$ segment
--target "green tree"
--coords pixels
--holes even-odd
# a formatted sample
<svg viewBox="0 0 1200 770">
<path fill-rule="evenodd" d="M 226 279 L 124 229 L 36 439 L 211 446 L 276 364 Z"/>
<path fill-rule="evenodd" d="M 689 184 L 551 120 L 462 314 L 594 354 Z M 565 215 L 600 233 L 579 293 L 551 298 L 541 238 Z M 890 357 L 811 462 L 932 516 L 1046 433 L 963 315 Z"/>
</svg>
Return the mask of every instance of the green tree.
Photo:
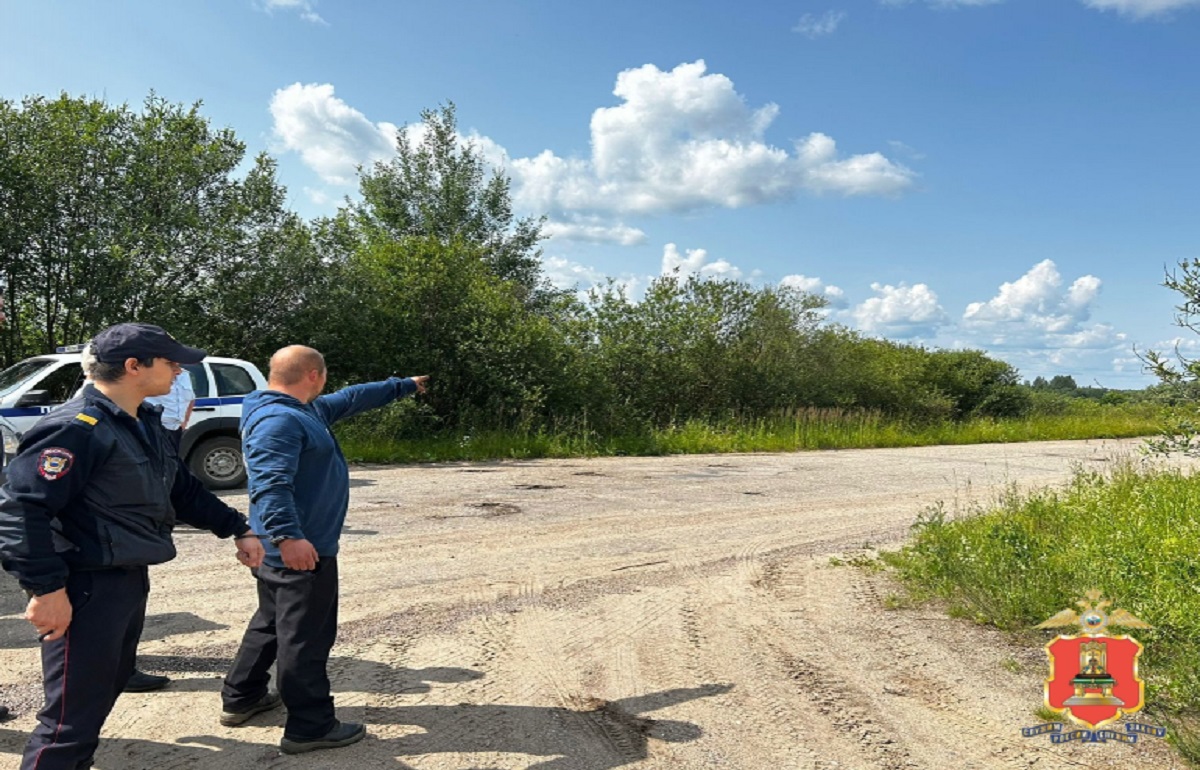
<svg viewBox="0 0 1200 770">
<path fill-rule="evenodd" d="M 510 195 L 511 181 L 501 168 L 488 170 L 488 162 L 474 142 L 459 136 L 455 108 L 452 103 L 437 110 L 423 110 L 418 131 L 404 130 L 398 135 L 396 157 L 360 172 L 361 201 L 352 206 L 350 213 L 357 229 L 370 243 L 385 240 L 396 241 L 411 237 L 432 237 L 447 245 L 456 240 L 477 247 L 481 259 L 497 277 L 513 282 L 531 307 L 544 308 L 558 293 L 542 278 L 540 256 L 541 218 L 515 218 Z"/>
<path fill-rule="evenodd" d="M 337 374 L 348 379 L 383 376 L 392 373 L 433 373 L 437 383 L 425 400 L 446 424 L 485 427 L 508 427 L 519 421 L 536 421 L 550 413 L 568 412 L 581 404 L 573 399 L 577 391 L 571 377 L 576 350 L 568 338 L 568 329 L 545 315 L 532 313 L 524 306 L 518 285 L 491 274 L 477 246 L 456 239 L 446 243 L 434 237 L 412 237 L 362 248 L 352 259 L 345 277 L 356 298 L 352 313 L 359 321 L 329 326 L 323 343 L 344 356 L 329 361 Z"/>
<path fill-rule="evenodd" d="M 244 179 L 237 174 L 246 150 L 230 129 L 213 129 L 196 104 L 186 108 L 151 94 L 138 112 L 98 100 L 64 95 L 54 100 L 30 96 L 20 103 L 0 101 L 0 274 L 13 323 L 3 332 L 1 353 L 7 361 L 65 344 L 85 341 L 99 329 L 119 321 L 143 320 L 222 345 L 221 352 L 244 352 L 254 347 L 246 342 L 264 326 L 286 324 L 269 302 L 238 303 L 254 286 L 275 285 L 292 297 L 295 279 L 282 280 L 280 272 L 310 276 L 314 260 L 301 248 L 308 225 L 283 210 L 284 191 L 274 179 L 274 163 L 262 155 Z"/>
<path fill-rule="evenodd" d="M 1200 359 L 1189 359 L 1180 353 L 1178 346 L 1173 353 L 1150 350 L 1141 355 L 1143 362 L 1159 379 L 1160 385 L 1152 389 L 1154 399 L 1165 405 L 1159 436 L 1147 442 L 1149 451 L 1161 453 L 1179 452 L 1191 456 L 1200 456 Z M 1175 325 L 1198 333 L 1197 320 L 1200 315 L 1200 259 L 1182 260 L 1175 270 L 1167 272 L 1163 285 L 1179 294 L 1182 300 L 1175 307 Z"/>
</svg>

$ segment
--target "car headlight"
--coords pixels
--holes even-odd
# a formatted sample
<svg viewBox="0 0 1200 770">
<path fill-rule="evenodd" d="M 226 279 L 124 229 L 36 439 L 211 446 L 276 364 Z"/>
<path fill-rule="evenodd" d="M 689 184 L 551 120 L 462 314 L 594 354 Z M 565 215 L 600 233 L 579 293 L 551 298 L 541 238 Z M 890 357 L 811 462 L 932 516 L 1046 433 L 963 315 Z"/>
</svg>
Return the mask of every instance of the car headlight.
<svg viewBox="0 0 1200 770">
<path fill-rule="evenodd" d="M 19 436 L 11 429 L 6 426 L 0 426 L 0 440 L 2 440 L 3 449 L 3 453 L 8 456 L 16 455 L 19 442 Z"/>
</svg>

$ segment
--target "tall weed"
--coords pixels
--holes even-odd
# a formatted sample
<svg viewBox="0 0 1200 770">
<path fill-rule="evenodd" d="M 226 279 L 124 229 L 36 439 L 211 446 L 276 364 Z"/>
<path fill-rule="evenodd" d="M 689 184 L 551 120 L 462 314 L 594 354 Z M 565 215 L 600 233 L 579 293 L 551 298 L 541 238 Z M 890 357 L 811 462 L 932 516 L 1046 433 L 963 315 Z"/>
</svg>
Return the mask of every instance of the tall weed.
<svg viewBox="0 0 1200 770">
<path fill-rule="evenodd" d="M 1100 589 L 1106 598 L 1155 627 L 1135 634 L 1145 646 L 1140 672 L 1147 683 L 1148 710 L 1186 732 L 1184 717 L 1200 710 L 1200 678 L 1195 665 L 1200 656 L 1200 484 L 1200 479 L 1174 470 L 1139 468 L 1129 461 L 1108 473 L 1078 471 L 1067 488 L 1022 494 L 1010 493 L 988 510 L 976 510 L 956 519 L 941 508 L 931 509 L 917 521 L 910 544 L 884 558 L 918 596 L 937 596 L 949 602 L 953 613 L 981 619 L 1007 630 L 1028 629 L 1074 603 L 1090 588 Z M 1186 747 L 1200 744 L 1189 732 L 1177 744 L 1193 760 L 1200 760 L 1200 753 Z"/>
</svg>

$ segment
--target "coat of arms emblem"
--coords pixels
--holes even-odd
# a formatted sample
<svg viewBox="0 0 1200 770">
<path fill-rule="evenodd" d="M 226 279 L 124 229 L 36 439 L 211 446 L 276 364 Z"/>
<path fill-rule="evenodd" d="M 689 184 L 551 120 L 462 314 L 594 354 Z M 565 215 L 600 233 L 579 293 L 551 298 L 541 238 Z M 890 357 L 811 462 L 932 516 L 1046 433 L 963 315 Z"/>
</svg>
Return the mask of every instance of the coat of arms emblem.
<svg viewBox="0 0 1200 770">
<path fill-rule="evenodd" d="M 1136 733 L 1163 735 L 1164 730 L 1139 723 L 1126 723 L 1124 733 L 1099 729 L 1141 709 L 1144 704 L 1144 684 L 1138 675 L 1138 662 L 1143 646 L 1131 636 L 1108 633 L 1114 627 L 1149 629 L 1150 625 L 1125 610 L 1112 608 L 1112 602 L 1102 599 L 1100 591 L 1090 590 L 1077 604 L 1080 610 L 1065 609 L 1037 626 L 1041 629 L 1077 626 L 1080 633 L 1069 635 L 1061 634 L 1045 645 L 1050 664 L 1050 673 L 1044 684 L 1045 706 L 1085 729 L 1062 733 L 1062 725 L 1050 724 L 1022 731 L 1029 736 L 1051 732 L 1054 743 L 1075 740 L 1102 742 L 1107 739 L 1136 742 Z"/>
</svg>

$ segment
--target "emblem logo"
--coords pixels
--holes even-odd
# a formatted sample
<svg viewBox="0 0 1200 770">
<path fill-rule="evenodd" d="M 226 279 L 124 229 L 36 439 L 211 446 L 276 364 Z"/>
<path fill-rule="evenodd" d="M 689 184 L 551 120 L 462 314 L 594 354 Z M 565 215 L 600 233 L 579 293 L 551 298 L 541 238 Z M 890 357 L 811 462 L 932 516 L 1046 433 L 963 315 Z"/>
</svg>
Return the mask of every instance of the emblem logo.
<svg viewBox="0 0 1200 770">
<path fill-rule="evenodd" d="M 1050 674 L 1044 684 L 1044 703 L 1049 710 L 1084 728 L 1063 732 L 1063 724 L 1051 723 L 1021 730 L 1026 737 L 1050 733 L 1053 743 L 1072 741 L 1103 742 L 1109 739 L 1130 743 L 1136 743 L 1138 733 L 1162 737 L 1166 730 L 1141 723 L 1125 722 L 1123 733 L 1112 729 L 1100 729 L 1142 709 L 1144 702 L 1144 683 L 1138 676 L 1138 659 L 1144 647 L 1131 636 L 1106 633 L 1110 627 L 1151 628 L 1148 624 L 1123 609 L 1109 609 L 1113 602 L 1101 599 L 1100 591 L 1091 590 L 1077 604 L 1081 611 L 1065 609 L 1037 626 L 1041 629 L 1077 626 L 1080 634 L 1060 635 L 1045 645 L 1050 665 Z"/>
<path fill-rule="evenodd" d="M 73 464 L 74 456 L 70 451 L 63 448 L 53 447 L 42 450 L 38 462 L 38 474 L 50 481 L 54 481 L 68 473 Z"/>
</svg>

